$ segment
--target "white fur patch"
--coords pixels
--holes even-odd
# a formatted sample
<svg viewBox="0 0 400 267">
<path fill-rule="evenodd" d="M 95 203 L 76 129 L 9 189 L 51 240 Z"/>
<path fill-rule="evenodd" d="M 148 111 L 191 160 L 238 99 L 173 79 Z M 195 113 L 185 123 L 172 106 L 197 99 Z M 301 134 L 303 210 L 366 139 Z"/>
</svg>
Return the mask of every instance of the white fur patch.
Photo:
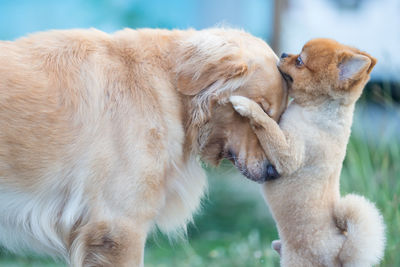
<svg viewBox="0 0 400 267">
<path fill-rule="evenodd" d="M 167 191 L 166 196 L 166 204 L 156 219 L 156 224 L 164 233 L 177 232 L 182 228 L 185 232 L 187 223 L 191 222 L 192 220 L 193 213 L 199 208 L 201 199 L 207 186 L 207 181 L 205 173 L 203 169 L 196 158 L 191 158 L 185 166 L 179 166 L 174 163 L 173 168 L 176 176 L 168 177 Z"/>
<path fill-rule="evenodd" d="M 83 185 L 79 182 L 72 183 L 67 186 L 61 182 L 59 184 L 50 186 L 43 186 L 41 191 L 26 192 L 2 185 L 0 188 L 0 241 L 2 245 L 13 252 L 32 251 L 41 254 L 57 255 L 59 257 L 68 258 L 68 254 L 64 239 L 68 237 L 71 230 L 76 222 L 85 214 L 86 208 L 86 203 L 83 197 Z"/>
<path fill-rule="evenodd" d="M 337 220 L 344 222 L 347 230 L 346 238 L 339 257 L 344 266 L 371 266 L 377 264 L 383 256 L 385 245 L 385 227 L 382 216 L 373 203 L 361 196 L 350 194 L 340 199 L 340 200 L 335 208 L 335 216 Z"/>
</svg>

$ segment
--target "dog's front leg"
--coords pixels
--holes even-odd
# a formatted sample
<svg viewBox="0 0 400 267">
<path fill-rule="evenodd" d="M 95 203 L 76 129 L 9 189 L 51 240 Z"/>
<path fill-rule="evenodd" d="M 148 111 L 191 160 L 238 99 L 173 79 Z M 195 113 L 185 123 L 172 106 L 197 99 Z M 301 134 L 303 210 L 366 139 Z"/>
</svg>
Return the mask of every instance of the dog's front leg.
<svg viewBox="0 0 400 267">
<path fill-rule="evenodd" d="M 296 170 L 300 164 L 302 155 L 299 143 L 298 141 L 291 137 L 290 133 L 283 131 L 275 121 L 267 115 L 257 103 L 247 98 L 239 96 L 230 96 L 230 101 L 237 112 L 243 116 L 249 118 L 251 124 L 265 152 L 268 159 L 275 167 L 279 174 L 289 174 Z"/>
<path fill-rule="evenodd" d="M 114 266 L 127 267 L 143 267 L 143 260 L 146 235 L 146 229 L 128 219 L 120 218 L 106 221 L 98 221 L 86 224 L 86 225 L 77 229 L 75 236 L 70 248 L 71 259 L 70 260 L 71 266 L 78 267 L 88 267 L 95 266 L 110 267 Z"/>
</svg>

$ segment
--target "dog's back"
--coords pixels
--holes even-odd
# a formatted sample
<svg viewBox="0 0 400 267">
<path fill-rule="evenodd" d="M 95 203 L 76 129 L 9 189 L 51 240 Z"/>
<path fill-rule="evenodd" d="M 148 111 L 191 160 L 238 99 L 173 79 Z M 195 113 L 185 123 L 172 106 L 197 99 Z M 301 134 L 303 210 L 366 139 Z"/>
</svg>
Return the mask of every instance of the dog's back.
<svg viewBox="0 0 400 267">
<path fill-rule="evenodd" d="M 140 172 L 144 170 L 155 179 L 150 180 L 152 192 L 147 193 L 146 199 L 151 203 L 163 197 L 156 192 L 163 187 L 157 185 L 168 167 L 163 164 L 173 157 L 179 165 L 183 151 L 177 144 L 183 142 L 184 135 L 177 93 L 158 70 L 167 66 L 142 66 L 135 70 L 135 64 L 123 61 L 138 60 L 146 55 L 130 55 L 119 42 L 104 33 L 94 30 L 74 30 L 39 33 L 13 42 L 0 42 L 0 214 L 0 242 L 9 249 L 15 251 L 28 248 L 40 252 L 67 257 L 67 248 L 74 228 L 95 212 L 99 216 L 112 217 L 116 206 L 122 205 L 113 198 L 116 191 L 131 197 L 124 200 L 134 202 L 134 198 L 146 192 L 147 188 L 137 188 L 135 177 L 144 177 Z M 204 182 L 201 172 L 197 174 L 199 183 L 192 196 L 201 195 Z M 131 207 L 145 210 L 140 216 L 148 216 L 155 211 L 146 208 L 147 202 Z M 138 38 L 137 42 L 143 47 L 144 40 Z M 105 181 L 106 176 L 114 177 L 113 181 Z M 141 142 L 131 142 L 133 137 Z M 96 192 L 104 194 L 100 197 Z"/>
<path fill-rule="evenodd" d="M 243 174 L 252 180 L 263 181 L 267 173 L 265 155 L 247 121 L 238 116 L 226 102 L 231 94 L 246 95 L 262 103 L 274 119 L 278 119 L 287 103 L 285 86 L 276 66 L 276 56 L 266 43 L 242 31 L 226 29 L 213 29 L 201 31 L 132 30 L 126 29 L 111 35 L 94 30 L 54 31 L 36 34 L 11 42 L 1 42 L 0 47 L 0 199 L 0 242 L 9 249 L 26 248 L 67 257 L 73 266 L 141 266 L 147 234 L 154 225 L 166 232 L 185 227 L 198 207 L 206 185 L 206 177 L 198 161 L 199 157 L 216 166 L 224 158 L 230 159 Z"/>
</svg>

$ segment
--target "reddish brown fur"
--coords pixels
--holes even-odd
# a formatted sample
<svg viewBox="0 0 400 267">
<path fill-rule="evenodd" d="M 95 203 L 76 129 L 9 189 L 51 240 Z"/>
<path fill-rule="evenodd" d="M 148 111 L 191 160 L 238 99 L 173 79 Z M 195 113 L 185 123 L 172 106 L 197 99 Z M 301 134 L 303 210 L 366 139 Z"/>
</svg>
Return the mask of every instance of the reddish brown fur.
<svg viewBox="0 0 400 267">
<path fill-rule="evenodd" d="M 356 85 L 365 83 L 368 76 L 359 79 L 355 77 L 351 80 L 341 81 L 338 79 L 339 75 L 338 65 L 355 54 L 360 54 L 369 57 L 371 62 L 367 72 L 369 74 L 376 63 L 376 59 L 366 53 L 359 51 L 358 49 L 347 46 L 330 39 L 313 39 L 304 46 L 300 54 L 290 55 L 280 63 L 280 69 L 291 76 L 296 81 L 291 87 L 291 93 L 294 97 L 296 102 L 309 101 L 313 101 L 317 98 L 321 100 L 334 95 L 339 96 L 344 88 L 355 88 L 351 93 L 352 95 L 349 99 L 346 94 L 343 98 L 353 102 L 360 96 L 363 88 Z M 299 55 L 303 60 L 304 66 L 300 67 L 296 67 L 295 62 Z M 348 83 L 356 83 L 351 85 Z"/>
</svg>

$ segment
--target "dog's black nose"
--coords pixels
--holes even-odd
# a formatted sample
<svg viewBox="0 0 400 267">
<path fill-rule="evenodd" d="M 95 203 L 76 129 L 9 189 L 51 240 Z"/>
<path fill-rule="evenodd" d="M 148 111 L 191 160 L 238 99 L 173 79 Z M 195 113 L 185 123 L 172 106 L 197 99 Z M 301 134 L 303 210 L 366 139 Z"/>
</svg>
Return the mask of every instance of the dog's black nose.
<svg viewBox="0 0 400 267">
<path fill-rule="evenodd" d="M 266 181 L 268 181 L 276 179 L 280 177 L 280 175 L 272 164 L 268 164 L 266 168 L 265 182 Z"/>
<path fill-rule="evenodd" d="M 283 59 L 289 56 L 287 53 L 282 53 L 281 55 L 281 59 Z"/>
</svg>

